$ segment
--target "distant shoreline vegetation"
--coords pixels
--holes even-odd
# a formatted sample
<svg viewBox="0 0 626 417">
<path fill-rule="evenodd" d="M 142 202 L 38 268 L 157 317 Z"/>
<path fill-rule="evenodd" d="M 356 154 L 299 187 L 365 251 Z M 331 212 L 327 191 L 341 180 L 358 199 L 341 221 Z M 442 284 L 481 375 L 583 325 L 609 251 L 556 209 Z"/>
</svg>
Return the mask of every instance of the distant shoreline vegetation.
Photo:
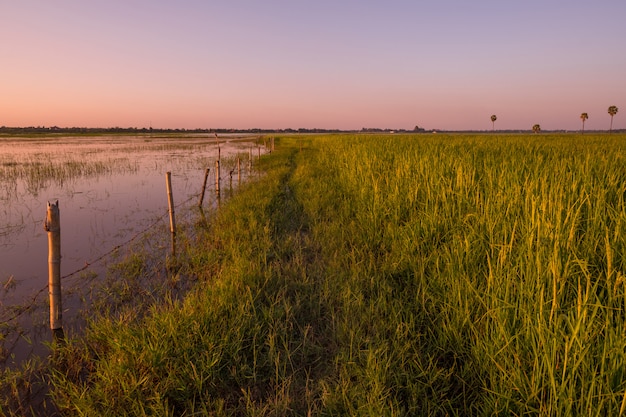
<svg viewBox="0 0 626 417">
<path fill-rule="evenodd" d="M 414 133 L 483 133 L 487 132 L 504 134 L 525 133 L 533 133 L 533 129 L 519 129 L 485 130 L 457 130 L 427 129 L 415 126 L 415 129 L 366 128 L 351 130 L 315 128 L 301 128 L 269 129 L 253 128 L 247 129 L 225 128 L 202 128 L 192 129 L 178 128 L 164 129 L 158 128 L 114 127 L 103 128 L 42 126 L 14 127 L 0 126 L 0 135 L 62 134 L 87 134 L 91 135 L 110 134 L 213 134 L 234 134 L 238 133 L 265 134 L 279 133 L 283 134 L 296 133 L 300 134 L 305 133 Z M 541 129 L 541 133 L 580 133 L 580 130 L 570 130 L 566 129 L 548 130 Z M 585 130 L 589 133 L 604 133 L 610 130 Z M 626 129 L 612 129 L 616 133 L 626 133 Z"/>
</svg>

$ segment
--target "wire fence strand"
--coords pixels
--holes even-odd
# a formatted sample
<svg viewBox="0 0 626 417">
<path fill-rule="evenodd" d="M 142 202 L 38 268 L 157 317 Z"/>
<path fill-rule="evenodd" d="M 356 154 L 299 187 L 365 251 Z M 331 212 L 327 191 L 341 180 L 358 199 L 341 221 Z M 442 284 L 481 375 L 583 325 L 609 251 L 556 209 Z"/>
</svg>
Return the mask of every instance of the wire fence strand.
<svg viewBox="0 0 626 417">
<path fill-rule="evenodd" d="M 116 245 L 111 249 L 91 261 L 86 261 L 84 266 L 72 272 L 62 276 L 61 279 L 64 280 L 72 277 L 86 270 L 90 267 L 96 264 L 116 251 L 128 245 L 141 236 L 145 235 L 166 217 L 170 214 L 166 209 L 165 213 L 155 218 L 155 221 L 122 243 Z M 28 304 L 24 306 L 16 307 L 16 312 L 11 316 L 1 321 L 0 320 L 0 325 L 5 325 L 17 319 L 24 314 L 30 311 L 35 306 L 37 299 L 48 287 L 47 283 L 44 287 L 37 291 Z M 191 201 L 198 198 L 198 195 L 193 195 L 184 201 L 179 203 L 174 206 L 176 208 L 186 205 Z"/>
</svg>

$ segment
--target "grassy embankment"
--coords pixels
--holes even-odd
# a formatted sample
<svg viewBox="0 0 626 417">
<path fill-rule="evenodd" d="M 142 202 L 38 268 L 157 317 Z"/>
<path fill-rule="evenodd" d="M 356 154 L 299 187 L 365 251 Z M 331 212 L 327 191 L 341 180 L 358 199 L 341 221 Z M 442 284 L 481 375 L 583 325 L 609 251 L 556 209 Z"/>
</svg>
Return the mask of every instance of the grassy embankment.
<svg viewBox="0 0 626 417">
<path fill-rule="evenodd" d="M 624 274 L 626 266 L 626 139 L 623 135 L 417 136 L 306 137 L 302 153 L 297 138 L 281 138 L 273 155 L 264 162 L 267 175 L 244 188 L 225 205 L 184 256 L 199 283 L 185 300 L 154 308 L 151 314 L 137 321 L 132 314 L 94 320 L 83 339 L 56 353 L 61 357 L 54 379 L 54 399 L 70 415 L 269 415 L 474 415 L 569 414 L 617 415 L 625 411 L 626 297 Z"/>
</svg>

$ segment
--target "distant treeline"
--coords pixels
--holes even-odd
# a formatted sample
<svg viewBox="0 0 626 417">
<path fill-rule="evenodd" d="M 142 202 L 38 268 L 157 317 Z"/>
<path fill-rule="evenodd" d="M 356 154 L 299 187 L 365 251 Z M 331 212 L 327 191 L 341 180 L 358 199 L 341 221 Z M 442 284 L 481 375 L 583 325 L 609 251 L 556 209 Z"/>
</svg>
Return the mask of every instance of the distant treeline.
<svg viewBox="0 0 626 417">
<path fill-rule="evenodd" d="M 244 129 L 225 128 L 209 129 L 187 129 L 183 128 L 177 129 L 142 128 L 130 127 L 89 128 L 87 127 L 59 127 L 55 126 L 49 127 L 42 126 L 20 127 L 14 127 L 0 126 L 0 134 L 48 134 L 52 133 L 67 134 L 141 134 L 160 133 L 211 134 L 216 133 L 220 134 L 233 133 L 330 133 L 350 132 L 349 131 L 337 129 L 304 128 L 294 129 L 289 128 L 285 129 L 262 129 L 258 128 Z M 375 131 L 383 132 L 382 128 Z"/>
<path fill-rule="evenodd" d="M 177 134 L 214 134 L 244 133 L 257 134 L 286 133 L 356 133 L 360 132 L 371 133 L 429 133 L 433 132 L 448 133 L 485 133 L 485 130 L 458 130 L 450 131 L 438 129 L 426 129 L 416 126 L 413 130 L 381 128 L 363 128 L 359 130 L 324 129 L 320 128 L 276 129 L 262 129 L 258 128 L 244 129 L 225 128 L 191 129 L 162 129 L 156 128 L 116 127 L 102 128 L 42 126 L 20 127 L 14 127 L 0 126 L 0 134 L 8 135 L 33 134 L 129 134 Z M 504 130 L 487 131 L 491 133 L 527 133 L 533 131 L 530 129 L 510 129 Z M 572 133 L 581 132 L 577 130 L 561 130 L 542 130 L 543 133 L 551 132 L 556 133 Z M 585 133 L 602 133 L 606 130 L 586 130 Z M 626 129 L 614 129 L 613 132 L 620 133 L 626 133 Z"/>
<path fill-rule="evenodd" d="M 14 127 L 0 126 L 0 134 L 48 134 L 52 133 L 69 134 L 134 134 L 167 133 L 206 134 L 220 133 L 224 134 L 231 133 L 250 133 L 254 134 L 273 133 L 344 133 L 357 132 L 380 133 L 425 132 L 424 128 L 418 128 L 414 130 L 373 128 L 363 128 L 359 130 L 326 129 L 320 128 L 305 128 L 265 129 L 257 128 L 243 129 L 225 128 L 169 129 L 126 127 L 93 128 L 83 127 L 59 127 L 55 126 L 49 127 L 42 126 L 18 127 Z"/>
</svg>

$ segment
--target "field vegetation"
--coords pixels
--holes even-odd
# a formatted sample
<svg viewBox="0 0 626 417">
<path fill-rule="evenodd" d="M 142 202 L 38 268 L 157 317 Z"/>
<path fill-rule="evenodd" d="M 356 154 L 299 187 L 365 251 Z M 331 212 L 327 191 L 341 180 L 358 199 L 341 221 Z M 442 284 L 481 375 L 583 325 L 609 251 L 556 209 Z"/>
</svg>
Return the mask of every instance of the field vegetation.
<svg viewBox="0 0 626 417">
<path fill-rule="evenodd" d="M 264 175 L 240 188 L 207 222 L 199 220 L 194 234 L 185 238 L 176 276 L 197 278 L 197 283 L 184 299 L 161 301 L 139 316 L 131 306 L 94 315 L 83 337 L 55 347 L 49 377 L 52 400 L 65 415 L 362 415 L 390 416 L 447 415 L 623 415 L 626 409 L 626 134 L 538 135 L 346 135 L 277 137 L 276 151 L 261 161 Z M 133 258 L 133 265 L 141 270 L 141 260 Z"/>
</svg>

